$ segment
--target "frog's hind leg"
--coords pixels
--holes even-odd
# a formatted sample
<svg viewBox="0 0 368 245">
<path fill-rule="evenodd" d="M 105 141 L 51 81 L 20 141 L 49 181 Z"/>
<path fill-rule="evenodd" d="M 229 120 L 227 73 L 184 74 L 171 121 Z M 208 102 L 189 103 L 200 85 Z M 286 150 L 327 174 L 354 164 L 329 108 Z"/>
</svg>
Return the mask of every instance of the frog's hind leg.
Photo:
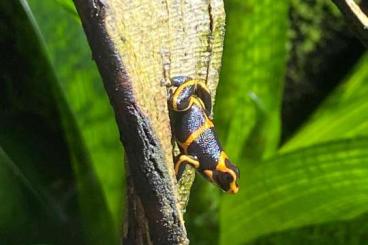
<svg viewBox="0 0 368 245">
<path fill-rule="evenodd" d="M 180 179 L 182 175 L 185 168 L 185 165 L 188 164 L 193 167 L 197 169 L 200 165 L 199 161 L 194 157 L 190 155 L 187 155 L 181 154 L 177 156 L 175 160 L 175 171 L 177 179 L 178 180 Z"/>
</svg>

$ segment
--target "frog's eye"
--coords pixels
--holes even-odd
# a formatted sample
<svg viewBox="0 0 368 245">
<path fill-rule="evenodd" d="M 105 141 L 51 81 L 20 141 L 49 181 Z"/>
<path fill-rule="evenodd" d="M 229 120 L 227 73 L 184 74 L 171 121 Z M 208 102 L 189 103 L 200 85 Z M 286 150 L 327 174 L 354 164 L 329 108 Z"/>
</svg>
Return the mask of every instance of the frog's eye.
<svg viewBox="0 0 368 245">
<path fill-rule="evenodd" d="M 230 189 L 230 185 L 233 181 L 233 177 L 228 173 L 224 172 L 215 171 L 213 175 L 213 178 L 216 183 L 222 190 L 227 191 Z"/>
<path fill-rule="evenodd" d="M 224 181 L 221 181 L 225 184 L 231 183 L 233 181 L 233 177 L 228 173 L 222 173 L 220 178 Z"/>
</svg>

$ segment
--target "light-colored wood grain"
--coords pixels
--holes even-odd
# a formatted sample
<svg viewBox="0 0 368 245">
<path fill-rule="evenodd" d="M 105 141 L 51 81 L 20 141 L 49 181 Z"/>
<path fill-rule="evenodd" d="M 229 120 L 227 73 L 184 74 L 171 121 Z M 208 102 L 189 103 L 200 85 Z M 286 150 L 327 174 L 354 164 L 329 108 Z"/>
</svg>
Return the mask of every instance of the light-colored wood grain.
<svg viewBox="0 0 368 245">
<path fill-rule="evenodd" d="M 128 175 L 131 181 L 127 188 L 133 197 L 143 200 L 141 210 L 133 210 L 133 223 L 146 212 L 150 229 L 165 231 L 166 226 L 165 238 L 151 233 L 152 242 L 170 241 L 170 244 L 183 244 L 187 243 L 182 213 L 184 200 L 188 200 L 194 171 L 188 171 L 187 180 L 178 189 L 173 166 L 173 147 L 169 115 L 167 106 L 168 88 L 165 84 L 173 76 L 183 75 L 206 80 L 214 98 L 219 76 L 224 35 L 225 15 L 222 0 L 74 0 L 81 18 L 93 52 L 93 56 L 99 68 L 116 115 L 117 121 L 128 159 Z M 160 220 L 156 220 L 152 212 L 153 207 L 157 209 Z M 131 236 L 149 232 L 141 230 Z M 137 158 L 137 152 L 144 155 Z M 160 226 L 158 230 L 156 223 Z M 143 195 L 148 195 L 150 199 Z"/>
<path fill-rule="evenodd" d="M 162 86 L 162 82 L 174 76 L 185 75 L 206 80 L 214 97 L 219 77 L 224 34 L 225 16 L 223 2 L 218 0 L 168 0 L 164 1 L 152 0 L 111 0 L 106 2 L 106 28 L 124 63 L 127 72 L 132 81 L 134 94 L 141 109 L 148 116 L 165 152 L 165 157 L 170 174 L 174 180 L 174 172 L 172 166 L 172 155 L 171 134 L 168 114 L 166 86 Z"/>
</svg>

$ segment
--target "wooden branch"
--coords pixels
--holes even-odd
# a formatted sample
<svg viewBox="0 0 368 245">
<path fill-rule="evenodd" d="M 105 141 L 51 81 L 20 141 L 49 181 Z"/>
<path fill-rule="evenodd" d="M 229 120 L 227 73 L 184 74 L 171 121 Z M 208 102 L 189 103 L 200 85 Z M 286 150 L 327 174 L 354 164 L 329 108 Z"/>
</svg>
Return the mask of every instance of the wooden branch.
<svg viewBox="0 0 368 245">
<path fill-rule="evenodd" d="M 332 0 L 335 4 L 340 10 L 352 26 L 358 37 L 367 48 L 368 46 L 368 17 L 362 10 L 357 3 L 354 2 L 354 0 Z"/>
<path fill-rule="evenodd" d="M 95 59 L 114 110 L 122 141 L 125 149 L 127 162 L 126 166 L 128 183 L 127 191 L 128 207 L 125 223 L 123 240 L 125 244 L 188 244 L 182 213 L 188 198 L 191 181 L 183 181 L 179 195 L 173 168 L 172 156 L 173 148 L 167 105 L 167 88 L 161 84 L 173 76 L 184 75 L 205 79 L 214 96 L 217 86 L 222 52 L 225 18 L 222 0 L 113 0 L 74 0 Z M 189 179 L 194 175 L 192 171 L 187 174 Z"/>
</svg>

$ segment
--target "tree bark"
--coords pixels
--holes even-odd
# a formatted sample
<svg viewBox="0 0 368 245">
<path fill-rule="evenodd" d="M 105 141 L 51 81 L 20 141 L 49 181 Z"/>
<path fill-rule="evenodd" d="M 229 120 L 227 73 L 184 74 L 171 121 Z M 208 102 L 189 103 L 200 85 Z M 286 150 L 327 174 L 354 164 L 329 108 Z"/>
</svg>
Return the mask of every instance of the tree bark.
<svg viewBox="0 0 368 245">
<path fill-rule="evenodd" d="M 128 205 L 123 237 L 124 244 L 188 244 L 183 218 L 183 211 L 188 195 L 191 181 L 184 181 L 179 194 L 172 163 L 173 146 L 167 104 L 168 89 L 163 84 L 173 76 L 182 75 L 205 79 L 214 97 L 219 75 L 223 43 L 225 17 L 222 0 L 74 0 L 95 59 L 114 110 L 121 138 L 126 154 L 127 184 L 127 197 Z M 194 174 L 191 170 L 188 178 Z"/>
</svg>

